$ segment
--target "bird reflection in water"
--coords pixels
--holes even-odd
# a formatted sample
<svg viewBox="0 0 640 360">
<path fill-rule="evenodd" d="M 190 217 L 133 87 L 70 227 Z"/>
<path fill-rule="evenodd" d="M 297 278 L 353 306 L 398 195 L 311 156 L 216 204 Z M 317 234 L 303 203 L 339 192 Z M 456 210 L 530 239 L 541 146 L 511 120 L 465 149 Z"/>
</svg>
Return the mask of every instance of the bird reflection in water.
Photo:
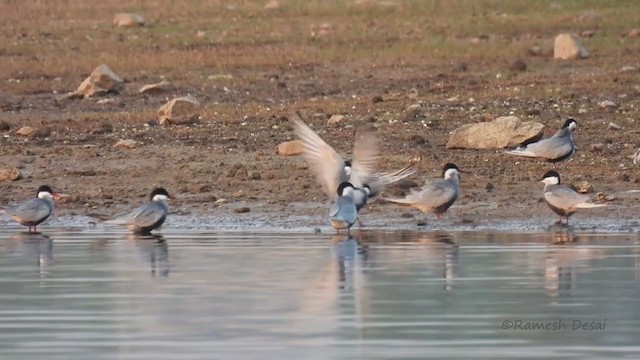
<svg viewBox="0 0 640 360">
<path fill-rule="evenodd" d="M 363 267 L 368 259 L 368 245 L 360 245 L 358 241 L 349 235 L 336 234 L 332 236 L 332 241 L 335 245 L 336 258 L 338 270 L 338 287 L 341 289 L 352 288 L 356 288 L 361 285 Z"/>
<path fill-rule="evenodd" d="M 19 253 L 26 257 L 34 259 L 37 265 L 40 270 L 41 274 L 46 274 L 46 268 L 53 262 L 53 240 L 47 235 L 37 232 L 35 233 L 21 232 L 12 235 L 7 241 L 8 253 Z"/>
<path fill-rule="evenodd" d="M 419 243 L 431 245 L 425 249 L 429 252 L 429 255 L 425 261 L 436 266 L 441 264 L 444 283 L 444 290 L 452 292 L 455 279 L 457 277 L 459 257 L 459 246 L 455 241 L 450 233 L 444 232 L 424 233 L 416 239 Z"/>
<path fill-rule="evenodd" d="M 151 267 L 151 273 L 152 277 L 159 276 L 167 277 L 170 272 L 170 268 L 168 244 L 162 235 L 156 234 L 149 235 L 127 235 L 125 238 L 126 240 L 134 243 L 139 250 L 141 255 L 149 259 Z"/>
</svg>

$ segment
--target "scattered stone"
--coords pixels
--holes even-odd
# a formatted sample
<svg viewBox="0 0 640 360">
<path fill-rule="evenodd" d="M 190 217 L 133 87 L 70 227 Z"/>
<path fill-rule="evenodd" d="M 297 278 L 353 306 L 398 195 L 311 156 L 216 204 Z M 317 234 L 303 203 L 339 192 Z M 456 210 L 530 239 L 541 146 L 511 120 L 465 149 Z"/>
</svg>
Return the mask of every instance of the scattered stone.
<svg viewBox="0 0 640 360">
<path fill-rule="evenodd" d="M 528 54 L 531 56 L 543 56 L 544 54 L 542 49 L 538 46 L 535 46 L 528 49 Z"/>
<path fill-rule="evenodd" d="M 137 14 L 129 13 L 120 13 L 115 15 L 113 20 L 113 24 L 118 27 L 129 27 L 142 26 L 146 24 L 146 19 L 142 16 Z"/>
<path fill-rule="evenodd" d="M 616 178 L 618 180 L 626 182 L 629 182 L 631 179 L 630 175 L 626 173 L 621 173 L 617 175 Z"/>
<path fill-rule="evenodd" d="M 160 125 L 168 125 L 187 122 L 196 119 L 198 116 L 197 110 L 200 106 L 200 104 L 195 97 L 191 95 L 187 95 L 187 96 L 175 98 L 169 101 L 158 109 L 157 114 L 158 121 Z"/>
<path fill-rule="evenodd" d="M 492 192 L 494 189 L 494 185 L 490 182 L 488 182 L 485 187 L 485 190 L 488 192 Z"/>
<path fill-rule="evenodd" d="M 242 213 L 248 213 L 252 210 L 248 207 L 241 207 L 240 208 L 236 208 L 235 207 L 234 212 L 241 214 Z"/>
<path fill-rule="evenodd" d="M 410 135 L 408 140 L 410 144 L 419 145 L 423 145 L 428 142 L 420 135 L 416 134 L 411 134 L 413 135 Z"/>
<path fill-rule="evenodd" d="M 49 127 L 47 127 L 45 126 L 34 131 L 33 136 L 33 137 L 38 138 L 45 138 L 49 137 L 52 133 L 52 129 Z"/>
<path fill-rule="evenodd" d="M 531 116 L 537 116 L 541 115 L 541 110 L 537 109 L 533 108 L 535 109 L 529 109 L 526 113 L 526 115 Z"/>
<path fill-rule="evenodd" d="M 345 116 L 337 114 L 335 114 L 330 117 L 327 122 L 327 125 L 332 126 L 338 125 L 340 123 L 345 119 Z"/>
<path fill-rule="evenodd" d="M 635 165 L 640 164 L 640 148 L 639 148 L 634 155 L 633 162 Z"/>
<path fill-rule="evenodd" d="M 119 93 L 123 91 L 125 86 L 123 80 L 117 75 L 105 64 L 101 64 L 93 70 L 93 71 L 80 85 L 76 91 L 69 94 L 65 97 L 72 98 L 88 98 L 94 96 L 101 96 L 110 93 Z"/>
<path fill-rule="evenodd" d="M 411 100 L 417 100 L 419 96 L 419 93 L 417 89 L 415 88 L 411 88 L 407 93 L 407 97 Z"/>
<path fill-rule="evenodd" d="M 276 0 L 271 0 L 265 4 L 264 9 L 269 10 L 274 10 L 279 8 L 280 6 L 279 2 Z"/>
<path fill-rule="evenodd" d="M 377 95 L 372 98 L 372 103 L 379 103 L 384 101 L 382 97 L 382 96 Z"/>
<path fill-rule="evenodd" d="M 302 154 L 304 148 L 302 144 L 299 140 L 294 140 L 292 141 L 284 142 L 279 144 L 277 148 L 277 154 L 284 156 L 289 156 Z"/>
<path fill-rule="evenodd" d="M 454 130 L 447 143 L 446 148 L 451 149 L 455 148 L 478 149 L 491 149 L 511 147 L 530 141 L 534 141 L 542 137 L 544 125 L 537 122 L 522 122 L 517 116 L 504 116 L 490 122 L 470 124 L 464 125 Z"/>
<path fill-rule="evenodd" d="M 227 199 L 221 198 L 219 200 L 218 198 L 215 202 L 215 204 L 224 204 L 228 202 Z"/>
<path fill-rule="evenodd" d="M 408 212 L 405 212 L 400 215 L 401 218 L 410 219 L 414 218 L 414 215 L 413 214 Z"/>
<path fill-rule="evenodd" d="M 595 36 L 596 32 L 597 31 L 589 29 L 581 32 L 580 36 L 583 38 L 590 38 L 594 36 Z"/>
<path fill-rule="evenodd" d="M 28 126 L 24 126 L 17 130 L 16 133 L 18 135 L 25 136 L 29 136 L 33 134 L 35 130 L 34 129 L 34 128 Z"/>
<path fill-rule="evenodd" d="M 600 152 L 605 150 L 606 146 L 604 143 L 593 143 L 595 144 L 591 144 L 589 148 L 591 149 L 589 150 L 596 152 Z"/>
<path fill-rule="evenodd" d="M 636 72 L 637 70 L 637 68 L 633 66 L 623 66 L 620 70 L 621 73 L 630 72 Z"/>
<path fill-rule="evenodd" d="M 640 29 L 633 29 L 626 35 L 631 38 L 640 37 Z"/>
<path fill-rule="evenodd" d="M 576 191 L 583 194 L 590 193 L 594 191 L 593 185 L 591 184 L 587 181 L 581 181 L 576 187 Z"/>
<path fill-rule="evenodd" d="M 116 102 L 116 100 L 112 98 L 104 98 L 97 101 L 96 100 L 96 104 L 101 104 L 99 105 L 114 103 Z"/>
<path fill-rule="evenodd" d="M 228 169 L 226 175 L 231 178 L 244 179 L 248 178 L 248 171 L 246 167 L 242 164 L 240 163 L 236 163 Z"/>
<path fill-rule="evenodd" d="M 5 131 L 9 131 L 11 127 L 10 124 L 3 120 L 0 120 L 0 131 L 4 132 Z"/>
<path fill-rule="evenodd" d="M 112 146 L 115 148 L 129 148 L 127 149 L 135 148 L 138 142 L 134 140 L 130 139 L 121 139 Z"/>
<path fill-rule="evenodd" d="M 512 71 L 519 72 L 523 72 L 527 70 L 527 64 L 521 59 L 516 59 L 509 67 L 510 70 Z"/>
<path fill-rule="evenodd" d="M 170 91 L 174 89 L 173 85 L 167 81 L 161 81 L 161 82 L 153 84 L 148 84 L 141 87 L 139 91 L 140 94 L 158 94 Z"/>
<path fill-rule="evenodd" d="M 574 34 L 564 33 L 557 36 L 554 41 L 554 59 L 568 60 L 579 59 L 577 58 L 583 59 L 588 57 L 588 52 L 582 43 L 579 37 Z"/>
<path fill-rule="evenodd" d="M 196 32 L 196 37 L 199 38 L 204 38 L 206 36 L 206 32 L 201 30 L 200 30 Z"/>
<path fill-rule="evenodd" d="M 0 181 L 14 181 L 22 179 L 22 174 L 18 169 L 14 167 L 15 168 L 5 169 L 0 169 Z"/>
<path fill-rule="evenodd" d="M 596 199 L 600 202 L 608 202 L 616 200 L 616 197 L 611 195 L 607 195 L 601 192 L 598 192 L 596 195 Z"/>
<path fill-rule="evenodd" d="M 421 104 L 412 104 L 405 108 L 405 120 L 412 120 L 414 119 L 422 116 L 422 108 Z"/>
<path fill-rule="evenodd" d="M 605 100 L 601 102 L 600 102 L 598 106 L 603 109 L 616 108 L 618 105 L 614 102 L 610 100 Z"/>
<path fill-rule="evenodd" d="M 608 129 L 614 131 L 621 130 L 622 128 L 621 126 L 615 123 L 611 122 L 610 122 L 607 127 Z"/>
</svg>

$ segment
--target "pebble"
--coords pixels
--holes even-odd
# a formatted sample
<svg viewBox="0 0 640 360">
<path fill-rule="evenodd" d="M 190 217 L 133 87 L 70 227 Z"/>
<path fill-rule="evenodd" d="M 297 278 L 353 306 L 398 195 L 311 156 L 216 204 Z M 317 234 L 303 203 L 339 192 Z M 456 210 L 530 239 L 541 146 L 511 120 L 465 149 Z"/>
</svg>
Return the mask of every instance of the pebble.
<svg viewBox="0 0 640 360">
<path fill-rule="evenodd" d="M 603 143 L 595 143 L 590 145 L 590 150 L 593 151 L 603 151 L 606 147 L 607 146 Z"/>
<path fill-rule="evenodd" d="M 302 154 L 304 148 L 302 144 L 299 140 L 294 140 L 281 143 L 277 146 L 277 154 L 284 156 L 290 156 Z"/>
<path fill-rule="evenodd" d="M 610 100 L 605 100 L 601 102 L 600 102 L 598 106 L 603 109 L 614 108 L 616 108 L 618 105 L 614 102 Z"/>
<path fill-rule="evenodd" d="M 343 115 L 335 114 L 330 117 L 327 122 L 327 125 L 333 126 L 337 125 L 345 120 L 345 116 Z"/>
<path fill-rule="evenodd" d="M 581 181 L 576 187 L 576 191 L 583 194 L 590 193 L 594 191 L 593 185 L 591 184 L 587 181 Z"/>
<path fill-rule="evenodd" d="M 17 135 L 25 136 L 29 136 L 34 133 L 35 129 L 31 127 L 27 126 L 23 126 L 18 130 L 16 132 Z"/>
<path fill-rule="evenodd" d="M 130 139 L 121 139 L 112 146 L 115 148 L 127 148 L 132 149 L 130 148 L 135 148 L 138 142 L 134 140 Z"/>
<path fill-rule="evenodd" d="M 235 208 L 234 211 L 236 213 L 248 213 L 252 210 L 248 207 L 241 207 L 239 208 Z"/>
<path fill-rule="evenodd" d="M 621 130 L 622 128 L 622 127 L 616 123 L 610 122 L 607 127 L 608 130 L 614 130 L 612 131 Z"/>
</svg>

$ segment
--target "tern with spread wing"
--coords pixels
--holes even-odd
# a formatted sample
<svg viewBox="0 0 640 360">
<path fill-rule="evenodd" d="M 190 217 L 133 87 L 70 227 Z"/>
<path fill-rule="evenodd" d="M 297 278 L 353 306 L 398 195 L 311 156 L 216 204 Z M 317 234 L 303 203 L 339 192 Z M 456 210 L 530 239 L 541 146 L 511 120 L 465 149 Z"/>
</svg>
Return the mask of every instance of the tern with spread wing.
<svg viewBox="0 0 640 360">
<path fill-rule="evenodd" d="M 415 207 L 425 213 L 430 212 L 435 214 L 437 219 L 440 219 L 441 215 L 447 211 L 459 196 L 459 174 L 461 171 L 456 164 L 448 163 L 443 167 L 443 179 L 432 183 L 428 183 L 419 189 L 411 188 L 410 193 L 403 198 L 385 198 L 386 201 L 405 206 Z"/>
</svg>

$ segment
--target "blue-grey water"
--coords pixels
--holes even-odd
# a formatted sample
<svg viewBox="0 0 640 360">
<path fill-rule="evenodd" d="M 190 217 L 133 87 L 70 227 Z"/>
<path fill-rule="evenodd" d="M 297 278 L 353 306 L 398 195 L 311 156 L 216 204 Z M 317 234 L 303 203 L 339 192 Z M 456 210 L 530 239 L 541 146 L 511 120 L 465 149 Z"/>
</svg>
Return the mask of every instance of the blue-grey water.
<svg viewBox="0 0 640 360">
<path fill-rule="evenodd" d="M 607 234 L 541 233 L 537 234 L 416 232 L 364 232 L 351 238 L 326 234 L 181 232 L 170 230 L 155 238 L 143 238 L 96 229 L 42 228 L 43 234 L 30 235 L 15 227 L 0 228 L 0 359 L 321 359 L 528 358 L 533 359 L 640 358 L 640 247 L 637 234 Z"/>
</svg>

